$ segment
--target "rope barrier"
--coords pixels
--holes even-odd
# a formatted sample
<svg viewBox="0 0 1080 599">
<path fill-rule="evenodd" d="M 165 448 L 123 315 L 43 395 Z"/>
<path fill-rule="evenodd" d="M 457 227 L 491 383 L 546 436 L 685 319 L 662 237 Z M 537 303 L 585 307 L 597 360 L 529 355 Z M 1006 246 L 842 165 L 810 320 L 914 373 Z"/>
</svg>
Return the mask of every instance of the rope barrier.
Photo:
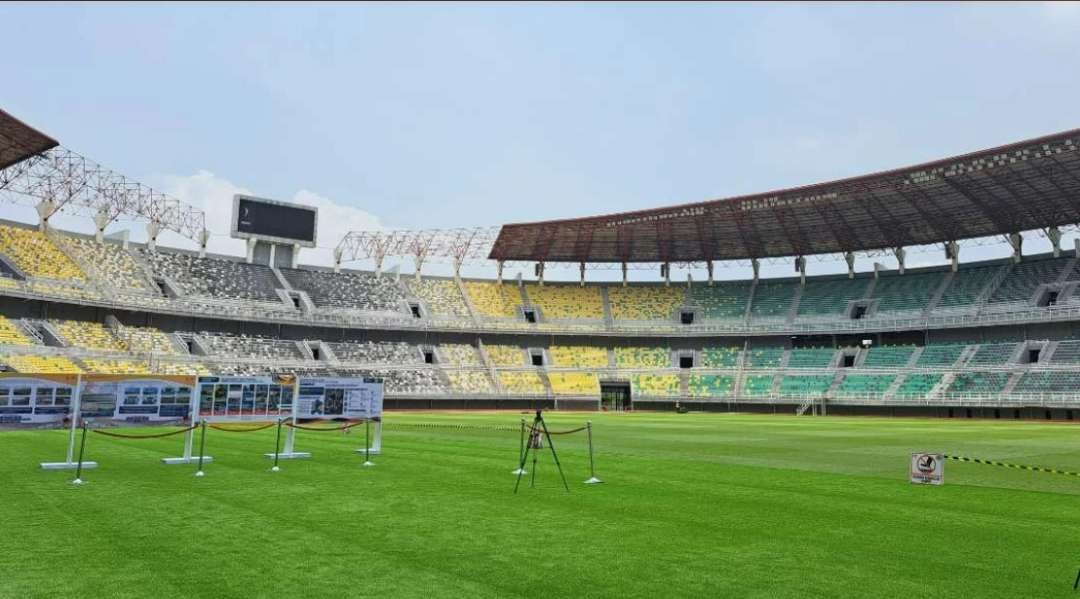
<svg viewBox="0 0 1080 599">
<path fill-rule="evenodd" d="M 313 427 L 296 424 L 289 422 L 285 422 L 283 425 L 296 429 L 311 431 L 322 432 L 342 431 L 347 430 L 360 425 L 367 421 L 361 420 L 344 425 L 340 427 L 326 428 L 328 427 Z"/>
<path fill-rule="evenodd" d="M 240 433 L 261 431 L 276 426 L 276 422 L 271 422 L 264 425 L 244 427 L 230 427 L 213 424 L 208 423 L 208 427 L 218 431 Z"/>
<path fill-rule="evenodd" d="M 564 431 L 548 431 L 547 434 L 554 435 L 560 435 L 571 434 L 587 430 L 588 426 L 583 426 L 578 428 Z M 537 428 L 530 425 L 526 425 L 526 428 L 533 432 L 543 432 L 543 430 Z"/>
<path fill-rule="evenodd" d="M 950 460 L 983 464 L 1030 471 L 1049 473 L 1080 477 L 1080 472 L 1074 472 L 1036 466 L 1014 464 L 961 456 L 943 455 L 943 457 Z"/>
<path fill-rule="evenodd" d="M 520 426 L 511 427 L 491 425 L 460 425 L 448 424 L 426 423 L 390 423 L 384 422 L 384 426 L 395 427 L 424 428 L 443 429 L 466 430 L 478 430 L 500 432 L 515 432 L 520 430 Z"/>
<path fill-rule="evenodd" d="M 106 431 L 101 429 L 89 429 L 91 432 L 110 437 L 126 439 L 149 439 L 162 438 L 185 433 L 193 430 L 199 426 L 194 424 L 193 426 L 179 430 L 165 433 L 146 435 L 129 435 Z"/>
</svg>

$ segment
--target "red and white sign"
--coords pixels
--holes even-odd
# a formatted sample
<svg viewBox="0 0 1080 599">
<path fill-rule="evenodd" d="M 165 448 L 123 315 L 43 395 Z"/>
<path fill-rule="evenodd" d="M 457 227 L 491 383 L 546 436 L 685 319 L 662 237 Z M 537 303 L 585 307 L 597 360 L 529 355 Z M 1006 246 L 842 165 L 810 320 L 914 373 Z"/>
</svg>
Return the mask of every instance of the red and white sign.
<svg viewBox="0 0 1080 599">
<path fill-rule="evenodd" d="M 911 456 L 910 479 L 911 483 L 916 484 L 920 484 L 943 485 L 943 480 L 944 458 L 943 454 L 920 453 L 913 453 Z"/>
</svg>

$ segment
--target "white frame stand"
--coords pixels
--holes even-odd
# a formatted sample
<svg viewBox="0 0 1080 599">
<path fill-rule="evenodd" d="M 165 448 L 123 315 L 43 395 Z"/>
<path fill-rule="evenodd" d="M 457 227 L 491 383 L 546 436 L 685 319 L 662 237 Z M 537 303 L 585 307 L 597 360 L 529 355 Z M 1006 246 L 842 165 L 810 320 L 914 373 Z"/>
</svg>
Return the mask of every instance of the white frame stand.
<svg viewBox="0 0 1080 599">
<path fill-rule="evenodd" d="M 193 440 L 196 429 L 193 428 L 186 433 L 184 446 L 183 455 L 179 457 L 169 457 L 160 459 L 164 465 L 174 465 L 197 464 L 200 457 L 192 455 L 193 449 Z M 194 423 L 202 421 L 198 418 L 198 386 L 196 377 L 196 383 L 191 386 L 191 394 L 189 414 L 189 422 Z M 202 456 L 203 463 L 213 462 L 213 456 Z"/>
<path fill-rule="evenodd" d="M 276 455 L 277 459 L 306 459 L 311 458 L 311 452 L 297 452 L 294 448 L 296 429 L 290 426 L 286 436 L 285 444 L 281 452 Z M 300 386 L 299 385 L 300 377 L 297 375 L 293 375 L 295 380 L 292 398 L 292 411 L 291 420 L 293 425 L 297 424 L 297 413 L 299 401 Z M 272 451 L 263 455 L 269 459 L 274 459 L 275 455 Z"/>
<path fill-rule="evenodd" d="M 74 450 L 76 431 L 81 415 L 81 388 L 82 376 L 78 375 L 76 384 L 73 393 L 72 403 L 69 414 L 71 423 L 69 434 L 66 457 L 66 461 L 62 462 L 44 462 L 40 463 L 40 468 L 44 470 L 68 470 L 77 469 L 79 465 L 74 458 Z M 98 464 L 94 461 L 84 461 L 82 464 L 83 469 L 92 469 L 97 468 Z M 74 484 L 81 484 L 81 481 Z"/>
</svg>

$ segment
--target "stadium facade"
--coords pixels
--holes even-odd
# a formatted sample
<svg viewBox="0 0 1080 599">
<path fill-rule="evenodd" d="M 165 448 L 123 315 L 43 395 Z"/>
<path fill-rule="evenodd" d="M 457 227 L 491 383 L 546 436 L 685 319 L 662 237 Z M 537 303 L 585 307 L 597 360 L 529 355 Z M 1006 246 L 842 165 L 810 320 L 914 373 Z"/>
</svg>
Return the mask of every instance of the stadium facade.
<svg viewBox="0 0 1080 599">
<path fill-rule="evenodd" d="M 0 363 L 12 371 L 42 373 L 73 372 L 145 374 L 302 372 L 354 374 L 385 379 L 387 408 L 621 408 L 733 410 L 1072 419 L 1080 404 L 1080 277 L 1076 249 L 1060 250 L 1061 231 L 1080 222 L 1080 131 L 1072 131 L 937 162 L 827 184 L 627 214 L 503 226 L 485 253 L 491 260 L 536 262 L 537 281 L 398 275 L 299 265 L 299 246 L 278 245 L 278 254 L 252 239 L 246 257 L 160 247 L 154 240 L 157 230 L 173 230 L 206 247 L 198 212 L 85 161 L 0 111 L 0 193 L 34 200 L 41 223 L 0 222 Z M 798 274 L 789 278 L 712 281 L 713 261 L 765 259 L 791 257 Z M 649 283 L 585 282 L 586 264 L 661 263 L 666 280 Z M 1015 250 L 1009 259 L 962 263 L 958 241 L 1002 235 Z M 141 244 L 102 235 L 119 212 L 148 221 L 151 241 Z M 84 235 L 48 227 L 48 217 L 60 210 L 88 212 L 98 224 L 99 235 Z M 928 268 L 904 268 L 905 247 L 940 243 L 952 264 Z M 807 276 L 806 256 L 837 253 L 848 259 L 847 275 Z M 853 256 L 861 252 L 889 252 L 899 267 L 855 273 Z M 666 277 L 675 263 L 703 263 L 710 280 L 677 284 Z M 543 282 L 544 264 L 580 264 L 581 283 Z M 1056 249 L 1046 255 L 1023 255 L 1023 237 L 1028 231 L 1042 231 Z M 480 247 L 449 243 L 446 252 L 459 259 Z M 374 247 L 380 261 L 389 249 L 373 234 Z M 396 247 L 417 249 L 415 236 Z"/>
</svg>

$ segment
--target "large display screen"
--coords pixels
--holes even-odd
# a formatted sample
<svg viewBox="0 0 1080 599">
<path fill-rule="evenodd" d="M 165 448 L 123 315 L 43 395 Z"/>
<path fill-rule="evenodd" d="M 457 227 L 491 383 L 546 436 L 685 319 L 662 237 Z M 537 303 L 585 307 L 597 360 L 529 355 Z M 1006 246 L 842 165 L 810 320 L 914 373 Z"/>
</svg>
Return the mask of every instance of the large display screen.
<svg viewBox="0 0 1080 599">
<path fill-rule="evenodd" d="M 233 230 L 234 236 L 244 238 L 250 237 L 267 239 L 271 241 L 294 242 L 310 247 L 315 245 L 316 235 L 317 209 L 313 208 L 247 196 L 237 195 L 234 199 Z"/>
</svg>

